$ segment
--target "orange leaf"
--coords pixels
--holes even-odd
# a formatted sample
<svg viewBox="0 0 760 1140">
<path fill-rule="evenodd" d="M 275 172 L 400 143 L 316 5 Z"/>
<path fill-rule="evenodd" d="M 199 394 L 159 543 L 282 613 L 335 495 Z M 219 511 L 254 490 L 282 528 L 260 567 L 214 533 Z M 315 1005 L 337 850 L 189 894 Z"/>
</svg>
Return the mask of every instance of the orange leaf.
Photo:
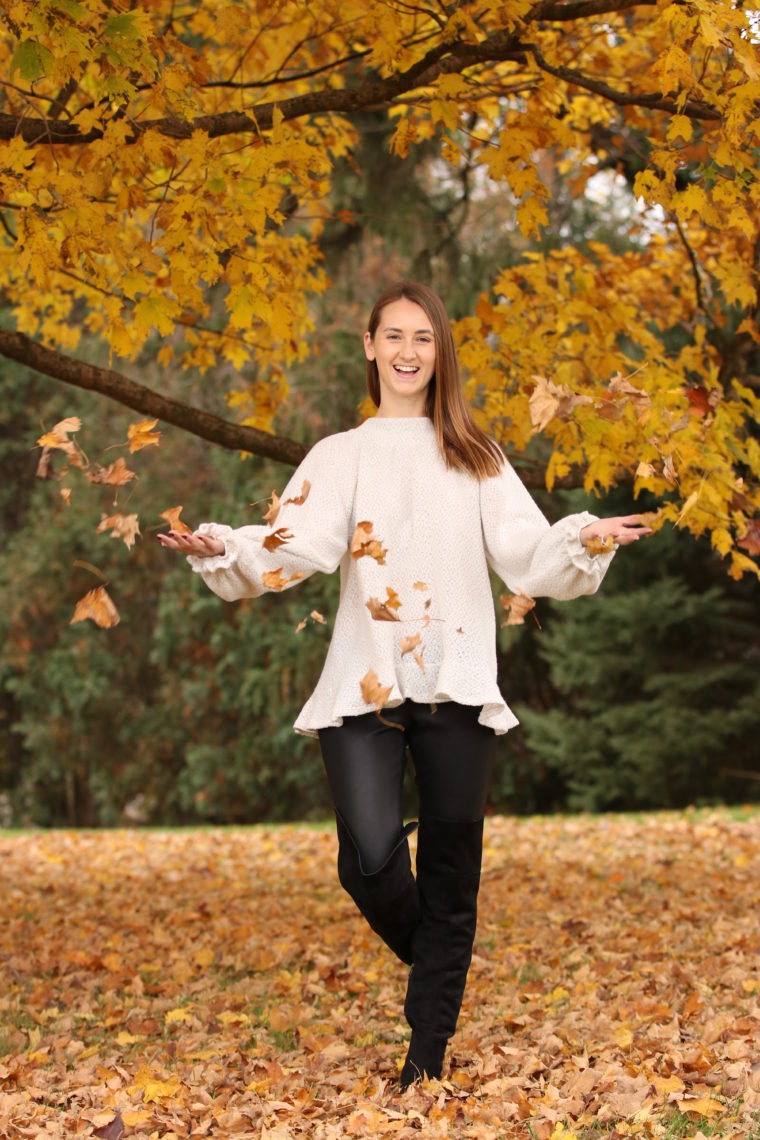
<svg viewBox="0 0 760 1140">
<path fill-rule="evenodd" d="M 402 637 L 399 639 L 402 655 L 403 656 L 411 652 L 419 646 L 422 638 L 418 632 L 408 637 Z"/>
<path fill-rule="evenodd" d="M 395 612 L 400 607 L 401 603 L 398 594 L 390 587 L 386 587 L 387 598 L 384 602 L 380 602 L 377 598 L 373 596 L 365 603 L 370 612 L 373 619 L 379 621 L 396 621 L 400 620 Z"/>
<path fill-rule="evenodd" d="M 284 505 L 291 503 L 294 505 L 302 505 L 308 497 L 310 491 L 311 485 L 308 480 L 304 480 L 302 487 L 301 496 L 295 497 L 285 500 Z"/>
<path fill-rule="evenodd" d="M 124 458 L 120 457 L 106 469 L 99 465 L 92 470 L 86 472 L 87 479 L 93 484 L 124 485 L 136 477 L 136 473 L 127 468 Z"/>
<path fill-rule="evenodd" d="M 374 524 L 370 521 L 359 521 L 356 527 L 350 543 L 350 550 L 352 557 L 356 560 L 365 556 L 373 558 L 381 565 L 385 565 L 385 556 L 387 552 L 378 538 L 372 534 Z"/>
<path fill-rule="evenodd" d="M 611 535 L 601 536 L 591 535 L 585 543 L 587 552 L 590 556 L 595 556 L 606 553 L 611 553 L 614 549 L 614 541 Z"/>
<path fill-rule="evenodd" d="M 280 567 L 273 571 L 262 573 L 262 583 L 269 589 L 277 591 L 281 591 L 291 582 L 302 579 L 306 576 L 304 572 L 297 572 L 291 575 L 287 578 L 283 577 L 282 572 L 283 567 Z"/>
<path fill-rule="evenodd" d="M 158 445 L 161 437 L 161 432 L 152 432 L 158 421 L 157 419 L 144 419 L 128 427 L 127 436 L 130 454 L 150 445 Z"/>
<path fill-rule="evenodd" d="M 279 513 L 280 507 L 280 500 L 275 491 L 273 489 L 271 501 L 267 510 L 264 515 L 264 520 L 268 525 L 273 526 Z"/>
<path fill-rule="evenodd" d="M 744 549 L 751 555 L 755 555 L 760 554 L 760 518 L 753 518 L 748 524 L 747 528 L 740 539 L 737 540 L 737 545 Z"/>
<path fill-rule="evenodd" d="M 77 417 L 68 417 L 59 422 L 48 432 L 37 439 L 37 446 L 66 450 L 73 444 L 68 435 L 81 429 L 81 420 Z"/>
<path fill-rule="evenodd" d="M 270 552 L 274 552 L 278 547 L 288 542 L 294 536 L 287 528 L 283 527 L 275 531 L 264 540 L 263 545 L 264 549 Z"/>
<path fill-rule="evenodd" d="M 506 621 L 502 623 L 502 627 L 512 625 L 523 624 L 526 614 L 534 608 L 536 603 L 535 600 L 527 595 L 522 591 L 518 591 L 517 595 L 501 595 L 500 598 L 503 608 L 508 612 L 508 617 Z"/>
<path fill-rule="evenodd" d="M 96 529 L 96 533 L 102 533 L 108 530 L 112 530 L 112 537 L 121 538 L 129 550 L 134 544 L 136 535 L 140 534 L 137 514 L 125 515 L 118 513 L 111 516 L 102 515 L 101 520 Z"/>
<path fill-rule="evenodd" d="M 373 705 L 378 710 L 383 708 L 392 690 L 392 685 L 384 686 L 380 683 L 376 673 L 373 669 L 370 669 L 360 681 L 361 692 L 365 703 Z"/>
<path fill-rule="evenodd" d="M 77 602 L 70 624 L 74 624 L 89 619 L 102 628 L 110 628 L 118 624 L 120 619 L 116 608 L 104 586 L 99 586 L 90 591 Z"/>
<path fill-rule="evenodd" d="M 179 518 L 181 512 L 183 508 L 182 505 L 176 507 L 167 509 L 159 516 L 167 521 L 171 529 L 180 533 L 192 534 L 192 529 Z"/>
</svg>

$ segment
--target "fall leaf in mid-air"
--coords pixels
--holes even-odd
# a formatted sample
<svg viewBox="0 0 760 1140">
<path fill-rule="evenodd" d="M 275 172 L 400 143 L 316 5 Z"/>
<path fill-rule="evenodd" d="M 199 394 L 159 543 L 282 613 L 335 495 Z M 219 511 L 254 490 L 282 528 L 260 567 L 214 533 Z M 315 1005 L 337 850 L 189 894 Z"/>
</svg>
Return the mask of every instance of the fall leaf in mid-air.
<svg viewBox="0 0 760 1140">
<path fill-rule="evenodd" d="M 304 572 L 296 572 L 286 578 L 282 574 L 283 567 L 280 567 L 273 571 L 265 572 L 262 575 L 262 583 L 269 589 L 276 591 L 281 591 L 290 583 L 302 579 L 306 576 Z"/>
<path fill-rule="evenodd" d="M 283 505 L 291 504 L 299 506 L 304 504 L 309 494 L 311 488 L 311 484 L 308 480 L 304 480 L 301 493 L 299 496 L 290 498 L 285 500 L 284 501 Z"/>
<path fill-rule="evenodd" d="M 529 400 L 530 419 L 536 433 L 542 431 L 555 416 L 566 421 L 576 406 L 589 404 L 593 402 L 590 396 L 572 393 L 566 385 L 559 385 L 541 375 L 535 375 L 531 378 L 536 382 Z"/>
<path fill-rule="evenodd" d="M 172 530 L 179 533 L 186 534 L 192 533 L 192 529 L 183 521 L 179 517 L 183 508 L 182 505 L 162 511 L 160 517 L 166 520 Z"/>
<path fill-rule="evenodd" d="M 74 614 L 70 621 L 70 625 L 89 619 L 101 628 L 110 628 L 118 624 L 120 619 L 116 608 L 104 585 L 91 590 L 77 602 Z"/>
<path fill-rule="evenodd" d="M 379 599 L 373 596 L 365 603 L 370 612 L 373 619 L 379 621 L 398 621 L 400 620 L 396 612 L 400 607 L 401 603 L 399 596 L 392 587 L 386 587 L 387 596 L 385 602 L 380 602 Z"/>
<path fill-rule="evenodd" d="M 38 438 L 37 445 L 41 447 L 48 447 L 52 449 L 66 449 L 71 443 L 69 435 L 81 430 L 81 420 L 77 417 L 68 417 L 55 424 L 53 428 Z"/>
<path fill-rule="evenodd" d="M 315 624 L 326 624 L 326 620 L 322 614 L 315 610 L 312 610 L 308 616 Z M 297 624 L 295 631 L 297 633 L 301 632 L 308 624 L 308 619 L 304 618 Z"/>
<path fill-rule="evenodd" d="M 65 487 L 60 488 L 60 496 L 62 500 L 67 507 L 70 505 L 71 491 L 70 487 L 65 486 Z"/>
<path fill-rule="evenodd" d="M 502 627 L 514 625 L 523 624 L 526 616 L 536 605 L 535 600 L 519 589 L 516 595 L 501 595 L 500 600 L 504 609 L 508 614 L 507 619 L 502 623 Z"/>
<path fill-rule="evenodd" d="M 102 515 L 101 521 L 96 529 L 96 533 L 102 533 L 108 530 L 112 531 L 112 537 L 121 538 L 129 550 L 134 545 L 135 539 L 140 533 L 137 513 L 125 515 L 118 513 L 111 516 Z"/>
<path fill-rule="evenodd" d="M 278 547 L 287 543 L 293 536 L 291 532 L 286 527 L 282 527 L 275 531 L 264 539 L 263 544 L 264 549 L 270 552 L 274 552 Z"/>
<path fill-rule="evenodd" d="M 392 685 L 382 686 L 374 669 L 370 669 L 360 681 L 361 692 L 365 703 L 372 705 L 378 710 L 382 709 L 385 705 L 393 687 Z"/>
<path fill-rule="evenodd" d="M 410 636 L 398 638 L 402 656 L 414 651 L 421 644 L 421 637 L 419 633 L 416 633 Z"/>
<path fill-rule="evenodd" d="M 420 591 L 425 592 L 429 591 L 429 586 L 425 583 L 421 581 L 416 581 L 413 585 L 412 589 Z"/>
<path fill-rule="evenodd" d="M 380 565 L 384 565 L 387 549 L 382 546 L 382 542 L 373 533 L 373 522 L 364 520 L 357 523 L 350 545 L 351 556 L 356 560 L 365 556 L 375 559 Z"/>
<path fill-rule="evenodd" d="M 129 426 L 127 432 L 128 443 L 130 453 L 136 452 L 147 446 L 160 444 L 161 432 L 153 432 L 158 420 L 156 419 L 144 419 Z"/>
<path fill-rule="evenodd" d="M 106 468 L 99 465 L 85 472 L 88 481 L 94 484 L 101 484 L 117 486 L 124 485 L 136 477 L 136 473 L 128 468 L 123 457 L 120 457 Z"/>
<path fill-rule="evenodd" d="M 273 489 L 271 500 L 267 510 L 264 514 L 264 520 L 269 526 L 273 526 L 279 513 L 280 507 L 280 500 L 276 492 Z"/>
</svg>

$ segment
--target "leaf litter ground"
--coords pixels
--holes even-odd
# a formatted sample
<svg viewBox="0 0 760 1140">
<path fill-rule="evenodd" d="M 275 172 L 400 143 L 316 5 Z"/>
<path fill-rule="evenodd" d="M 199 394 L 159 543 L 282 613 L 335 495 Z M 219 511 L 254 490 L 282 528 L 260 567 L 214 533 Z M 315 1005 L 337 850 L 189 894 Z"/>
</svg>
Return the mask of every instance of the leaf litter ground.
<svg viewBox="0 0 760 1140">
<path fill-rule="evenodd" d="M 334 837 L 326 830 L 292 827 L 197 831 L 46 832 L 0 836 L 0 1137 L 143 1137 L 330 1138 L 373 1135 L 571 1140 L 575 1137 L 760 1136 L 760 815 L 720 812 L 621 817 L 488 818 L 478 936 L 460 1026 L 449 1052 L 443 1079 L 399 1095 L 395 1083 L 408 1032 L 402 1014 L 405 971 L 362 924 L 336 882 Z"/>
</svg>

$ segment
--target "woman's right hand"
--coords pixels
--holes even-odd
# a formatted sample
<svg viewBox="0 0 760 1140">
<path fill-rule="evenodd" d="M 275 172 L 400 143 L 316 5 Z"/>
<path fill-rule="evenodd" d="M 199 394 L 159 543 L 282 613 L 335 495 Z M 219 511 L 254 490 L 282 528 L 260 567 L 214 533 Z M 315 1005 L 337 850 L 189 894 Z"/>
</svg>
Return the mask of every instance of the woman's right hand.
<svg viewBox="0 0 760 1140">
<path fill-rule="evenodd" d="M 167 534 L 159 533 L 157 537 L 162 547 L 198 557 L 211 557 L 225 554 L 226 548 L 223 541 L 198 532 L 186 533 L 170 530 Z"/>
</svg>

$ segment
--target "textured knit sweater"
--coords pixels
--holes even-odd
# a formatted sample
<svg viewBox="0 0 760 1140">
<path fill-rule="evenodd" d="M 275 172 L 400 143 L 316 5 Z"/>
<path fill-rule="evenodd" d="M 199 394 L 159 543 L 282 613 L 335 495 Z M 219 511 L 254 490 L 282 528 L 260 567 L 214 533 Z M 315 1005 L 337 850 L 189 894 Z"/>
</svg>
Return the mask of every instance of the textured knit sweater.
<svg viewBox="0 0 760 1140">
<path fill-rule="evenodd" d="M 518 723 L 497 687 L 495 613 L 488 566 L 515 592 L 565 599 L 596 592 L 613 555 L 588 556 L 578 532 L 596 517 L 586 512 L 570 515 L 550 526 L 508 462 L 500 474 L 482 481 L 445 467 L 431 420 L 424 418 L 372 418 L 357 428 L 325 438 L 311 449 L 282 494 L 280 512 L 270 525 L 229 526 L 205 522 L 199 530 L 224 541 L 224 555 L 187 560 L 216 594 L 228 601 L 260 595 L 269 589 L 291 588 L 316 571 L 331 573 L 340 566 L 340 600 L 329 650 L 319 682 L 294 724 L 297 732 L 315 736 L 319 728 L 341 725 L 343 716 L 364 714 L 376 707 L 363 696 L 361 681 L 373 669 L 380 685 L 391 688 L 382 706 L 395 707 L 406 699 L 425 703 L 451 700 L 481 708 L 479 722 L 502 734 Z"/>
</svg>

